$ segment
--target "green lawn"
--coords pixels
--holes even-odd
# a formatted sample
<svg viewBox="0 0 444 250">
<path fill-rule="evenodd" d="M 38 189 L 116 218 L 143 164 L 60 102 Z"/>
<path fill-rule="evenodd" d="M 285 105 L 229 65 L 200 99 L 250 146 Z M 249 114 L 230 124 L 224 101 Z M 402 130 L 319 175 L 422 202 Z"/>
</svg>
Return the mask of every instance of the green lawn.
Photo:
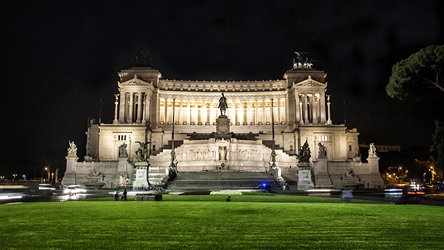
<svg viewBox="0 0 444 250">
<path fill-rule="evenodd" d="M 109 200 L 54 202 L 42 202 L 0 205 L 0 229 L 1 249 L 439 249 L 443 248 L 442 231 L 444 220 L 443 207 L 418 205 L 368 204 L 356 202 L 342 203 L 339 199 L 310 197 L 252 195 L 232 196 L 232 202 L 225 202 L 226 196 L 193 195 L 195 196 L 163 195 L 163 201 L 113 201 Z"/>
</svg>

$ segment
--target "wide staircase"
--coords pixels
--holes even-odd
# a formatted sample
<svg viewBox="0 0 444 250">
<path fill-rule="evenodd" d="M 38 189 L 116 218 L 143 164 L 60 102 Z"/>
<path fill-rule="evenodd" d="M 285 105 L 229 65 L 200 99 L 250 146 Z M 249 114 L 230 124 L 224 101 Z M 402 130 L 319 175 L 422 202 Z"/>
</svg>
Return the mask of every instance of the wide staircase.
<svg viewBox="0 0 444 250">
<path fill-rule="evenodd" d="M 174 140 L 174 147 L 176 148 L 180 147 L 183 143 L 183 140 Z M 172 147 L 172 140 L 168 140 L 168 144 L 164 145 L 163 148 L 164 149 L 170 149 L 171 151 Z"/>
<path fill-rule="evenodd" d="M 168 182 L 167 191 L 176 191 L 199 190 L 218 190 L 231 189 L 235 190 L 242 189 L 248 189 L 262 187 L 264 188 L 268 186 L 272 189 L 278 188 L 273 178 L 270 173 L 262 172 L 242 172 L 220 171 L 203 171 L 201 172 L 179 172 L 174 181 Z"/>
</svg>

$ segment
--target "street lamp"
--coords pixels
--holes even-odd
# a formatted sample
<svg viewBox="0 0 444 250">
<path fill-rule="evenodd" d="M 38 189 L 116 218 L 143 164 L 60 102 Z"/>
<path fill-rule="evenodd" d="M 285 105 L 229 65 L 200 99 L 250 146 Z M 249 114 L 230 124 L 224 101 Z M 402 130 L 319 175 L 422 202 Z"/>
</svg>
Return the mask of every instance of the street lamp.
<svg viewBox="0 0 444 250">
<path fill-rule="evenodd" d="M 45 177 L 43 176 L 44 172 L 44 171 L 48 171 L 48 167 L 44 167 L 43 169 L 42 167 L 42 172 L 41 176 L 42 180 L 42 183 L 45 182 Z"/>
<path fill-rule="evenodd" d="M 434 180 L 434 176 L 435 178 L 436 173 L 434 169 L 434 166 L 430 166 L 429 171 L 430 171 L 432 176 L 431 179 L 432 183 Z"/>
</svg>

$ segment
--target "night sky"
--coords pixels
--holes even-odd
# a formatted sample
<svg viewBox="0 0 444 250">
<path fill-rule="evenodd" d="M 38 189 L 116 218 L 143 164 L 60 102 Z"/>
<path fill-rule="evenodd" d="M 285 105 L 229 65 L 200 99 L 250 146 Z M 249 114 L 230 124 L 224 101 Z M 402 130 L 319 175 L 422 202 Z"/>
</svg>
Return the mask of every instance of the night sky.
<svg viewBox="0 0 444 250">
<path fill-rule="evenodd" d="M 1 168 L 40 166 L 49 161 L 52 167 L 65 168 L 65 158 L 69 140 L 75 140 L 82 158 L 85 153 L 85 134 L 88 118 L 94 118 L 110 124 L 113 118 L 113 94 L 117 92 L 118 71 L 131 67 L 135 57 L 147 52 L 153 66 L 167 79 L 199 80 L 225 79 L 242 80 L 259 80 L 282 79 L 285 72 L 292 68 L 293 51 L 307 52 L 315 68 L 327 72 L 328 90 L 332 103 L 332 119 L 334 123 L 346 123 L 349 128 L 359 128 L 360 142 L 392 145 L 429 147 L 432 143 L 434 119 L 440 115 L 438 98 L 444 97 L 442 93 L 426 98 L 420 102 L 391 99 L 385 92 L 392 65 L 429 44 L 444 44 L 443 1 L 245 1 L 163 1 L 38 1 L 12 1 L 2 2 L 0 10 L 2 111 L 2 132 Z"/>
</svg>

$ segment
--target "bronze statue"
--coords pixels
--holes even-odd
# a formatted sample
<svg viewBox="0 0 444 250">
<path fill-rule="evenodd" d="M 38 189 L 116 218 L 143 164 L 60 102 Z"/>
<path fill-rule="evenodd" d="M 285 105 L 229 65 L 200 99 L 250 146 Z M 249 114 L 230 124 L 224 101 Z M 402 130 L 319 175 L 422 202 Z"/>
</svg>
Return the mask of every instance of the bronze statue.
<svg viewBox="0 0 444 250">
<path fill-rule="evenodd" d="M 219 104 L 218 108 L 220 109 L 221 115 L 226 115 L 226 110 L 228 106 L 227 107 L 227 102 L 226 98 L 222 92 L 222 96 L 219 100 Z"/>
<path fill-rule="evenodd" d="M 300 148 L 299 153 L 298 155 L 297 153 L 297 157 L 299 161 L 300 162 L 309 162 L 309 160 L 311 157 L 311 153 L 307 140 L 306 141 L 302 147 Z"/>
<path fill-rule="evenodd" d="M 137 161 L 139 162 L 143 162 L 148 160 L 148 144 L 151 142 L 144 142 L 136 141 L 137 144 L 138 142 L 140 146 L 139 149 L 134 153 L 136 153 Z"/>
</svg>

